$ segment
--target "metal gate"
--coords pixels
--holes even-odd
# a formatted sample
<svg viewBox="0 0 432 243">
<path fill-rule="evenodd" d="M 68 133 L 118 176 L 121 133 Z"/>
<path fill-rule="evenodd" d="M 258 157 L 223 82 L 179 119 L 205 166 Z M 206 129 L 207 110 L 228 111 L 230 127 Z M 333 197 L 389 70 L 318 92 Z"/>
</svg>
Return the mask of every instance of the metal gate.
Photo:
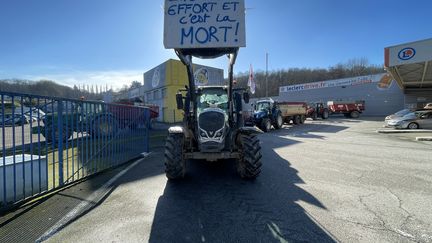
<svg viewBox="0 0 432 243">
<path fill-rule="evenodd" d="M 0 209 L 4 207 L 40 194 L 45 193 L 109 168 L 119 165 L 137 157 L 149 150 L 148 137 L 148 127 L 150 119 L 150 112 L 148 108 L 124 105 L 111 104 L 95 101 L 88 101 L 14 93 L 8 93 L 0 92 L 1 103 L 0 110 L 0 120 L 1 124 L 0 135 L 0 152 L 2 156 L 0 163 Z"/>
</svg>

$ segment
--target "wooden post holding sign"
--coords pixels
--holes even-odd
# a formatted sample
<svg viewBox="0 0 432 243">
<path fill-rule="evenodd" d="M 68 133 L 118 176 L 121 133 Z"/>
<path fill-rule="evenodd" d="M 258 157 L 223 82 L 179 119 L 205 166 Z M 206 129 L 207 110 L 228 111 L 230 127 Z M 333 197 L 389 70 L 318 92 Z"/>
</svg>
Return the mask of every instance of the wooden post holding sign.
<svg viewBox="0 0 432 243">
<path fill-rule="evenodd" d="M 246 47 L 245 26 L 245 9 L 244 0 L 165 0 L 164 15 L 164 46 L 168 49 L 210 48 L 221 48 Z"/>
</svg>

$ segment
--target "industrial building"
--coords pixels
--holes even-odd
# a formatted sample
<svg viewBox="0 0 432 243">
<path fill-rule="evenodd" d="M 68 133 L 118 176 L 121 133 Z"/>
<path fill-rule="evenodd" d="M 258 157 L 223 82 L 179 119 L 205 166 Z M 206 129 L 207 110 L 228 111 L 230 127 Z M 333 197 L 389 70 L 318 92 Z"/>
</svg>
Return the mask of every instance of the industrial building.
<svg viewBox="0 0 432 243">
<path fill-rule="evenodd" d="M 279 92 L 279 97 L 274 98 L 279 100 L 288 101 L 324 102 L 331 101 L 349 101 L 364 100 L 366 107 L 365 115 L 380 116 L 386 115 L 405 108 L 415 109 L 424 107 L 428 103 L 432 103 L 432 39 L 425 40 L 407 43 L 385 48 L 385 67 L 388 72 L 380 74 L 340 79 L 280 87 Z"/>
<path fill-rule="evenodd" d="M 366 106 L 365 115 L 379 116 L 388 114 L 399 110 L 404 107 L 404 95 L 401 89 L 389 74 L 383 73 L 382 74 L 370 75 L 348 78 L 301 84 L 297 85 L 285 86 L 280 87 L 279 92 L 279 96 L 277 99 L 285 101 L 325 102 L 330 101 L 351 101 L 364 100 Z"/>
<path fill-rule="evenodd" d="M 424 40 L 402 44 L 385 48 L 385 67 L 387 70 L 394 78 L 404 93 L 405 106 L 409 108 L 418 108 L 423 106 L 427 103 L 432 103 L 432 38 Z"/>
<path fill-rule="evenodd" d="M 176 109 L 176 104 L 175 95 L 179 89 L 184 89 L 185 85 L 188 85 L 188 79 L 185 66 L 179 60 L 169 59 L 169 60 L 159 65 L 144 73 L 144 85 L 140 88 L 129 91 L 128 98 L 133 98 L 140 97 L 145 103 L 157 105 L 159 108 L 159 116 L 158 121 L 170 123 L 182 121 L 183 117 L 182 111 Z M 223 69 L 194 64 L 194 69 L 195 85 L 220 85 L 224 84 L 224 76 Z"/>
</svg>

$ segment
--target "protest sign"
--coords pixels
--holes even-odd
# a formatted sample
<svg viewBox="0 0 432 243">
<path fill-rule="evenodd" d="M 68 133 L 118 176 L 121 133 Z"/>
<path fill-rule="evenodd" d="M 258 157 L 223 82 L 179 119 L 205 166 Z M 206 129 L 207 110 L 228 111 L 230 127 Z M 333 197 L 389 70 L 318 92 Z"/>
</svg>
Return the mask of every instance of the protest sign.
<svg viewBox="0 0 432 243">
<path fill-rule="evenodd" d="M 165 0 L 164 13 L 164 45 L 166 49 L 207 48 L 236 47 L 242 47 L 246 46 L 245 33 L 245 11 L 244 0 L 237 0 L 233 1 L 225 0 Z"/>
</svg>

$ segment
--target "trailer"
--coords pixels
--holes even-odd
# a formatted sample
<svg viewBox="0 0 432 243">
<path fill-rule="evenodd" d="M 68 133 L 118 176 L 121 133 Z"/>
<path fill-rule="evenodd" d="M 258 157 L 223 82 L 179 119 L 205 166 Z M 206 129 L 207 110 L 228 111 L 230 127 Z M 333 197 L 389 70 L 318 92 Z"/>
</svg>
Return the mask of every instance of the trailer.
<svg viewBox="0 0 432 243">
<path fill-rule="evenodd" d="M 301 124 L 305 122 L 307 111 L 307 104 L 304 102 L 276 102 L 271 99 L 266 99 L 257 101 L 254 105 L 254 110 L 253 114 L 249 119 L 245 120 L 246 125 L 254 125 L 258 127 L 265 132 L 270 131 L 272 126 L 276 129 L 280 129 L 283 124 L 289 124 L 292 120 L 293 124 Z"/>
<path fill-rule="evenodd" d="M 289 124 L 291 120 L 295 125 L 299 124 L 303 124 L 306 119 L 307 111 L 307 103 L 303 102 L 279 102 L 278 104 L 281 111 L 284 123 L 285 123 Z"/>
<path fill-rule="evenodd" d="M 365 109 L 365 101 L 361 100 L 363 101 L 328 101 L 327 104 L 330 113 L 333 114 L 343 114 L 345 117 L 350 118 L 358 118 L 360 115 Z"/>
</svg>

